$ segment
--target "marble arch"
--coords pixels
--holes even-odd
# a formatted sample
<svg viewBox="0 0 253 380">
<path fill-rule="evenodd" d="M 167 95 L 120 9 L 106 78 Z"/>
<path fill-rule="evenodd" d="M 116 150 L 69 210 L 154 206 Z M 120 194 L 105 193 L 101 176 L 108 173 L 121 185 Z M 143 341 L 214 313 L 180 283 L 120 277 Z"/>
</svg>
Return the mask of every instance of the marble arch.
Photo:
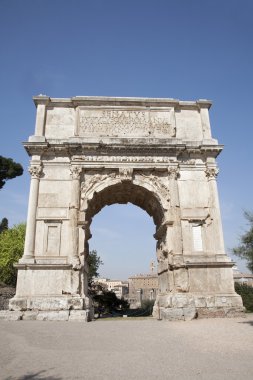
<svg viewBox="0 0 253 380">
<path fill-rule="evenodd" d="M 9 308 L 20 312 L 23 319 L 89 320 L 93 312 L 87 290 L 87 256 L 89 252 L 90 226 L 92 219 L 105 205 L 130 202 L 142 208 L 153 217 L 156 229 L 159 290 L 153 313 L 158 319 L 191 319 L 200 316 L 220 316 L 233 315 L 243 310 L 241 298 L 234 291 L 232 272 L 233 264 L 225 253 L 216 180 L 218 172 L 216 158 L 223 148 L 211 135 L 209 116 L 210 100 L 183 101 L 169 99 L 90 97 L 76 97 L 68 99 L 51 98 L 43 95 L 33 98 L 37 109 L 35 132 L 24 145 L 31 159 L 30 172 L 31 180 L 24 254 L 17 265 L 18 275 L 16 295 L 10 302 Z"/>
</svg>

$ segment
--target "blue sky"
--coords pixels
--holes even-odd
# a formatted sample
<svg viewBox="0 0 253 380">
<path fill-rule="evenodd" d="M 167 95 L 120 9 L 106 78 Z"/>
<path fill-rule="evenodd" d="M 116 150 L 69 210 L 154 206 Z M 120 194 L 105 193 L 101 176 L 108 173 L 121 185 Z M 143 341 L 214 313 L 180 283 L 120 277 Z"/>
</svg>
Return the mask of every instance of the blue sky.
<svg viewBox="0 0 253 380">
<path fill-rule="evenodd" d="M 243 215 L 243 210 L 253 210 L 252 199 L 252 148 L 253 130 L 252 126 L 253 76 L 253 2 L 249 0 L 180 0 L 176 1 L 164 0 L 109 0 L 105 1 L 67 0 L 0 0 L 0 85 L 1 155 L 11 157 L 22 164 L 27 170 L 28 158 L 21 144 L 34 132 L 35 109 L 31 97 L 42 93 L 52 97 L 69 97 L 81 95 L 164 97 L 192 100 L 203 98 L 211 99 L 214 103 L 210 113 L 213 136 L 226 147 L 218 160 L 220 171 L 218 182 L 225 239 L 227 249 L 236 245 L 240 234 L 247 228 Z M 147 214 L 134 206 L 107 206 L 93 219 L 91 248 L 96 248 L 105 264 L 101 271 L 103 276 L 124 278 L 133 273 L 147 272 L 150 260 L 155 258 L 154 224 Z M 7 216 L 11 225 L 25 220 L 29 188 L 29 175 L 25 175 L 8 182 L 0 194 L 0 218 Z M 237 259 L 239 266 L 245 271 L 245 266 Z"/>
</svg>

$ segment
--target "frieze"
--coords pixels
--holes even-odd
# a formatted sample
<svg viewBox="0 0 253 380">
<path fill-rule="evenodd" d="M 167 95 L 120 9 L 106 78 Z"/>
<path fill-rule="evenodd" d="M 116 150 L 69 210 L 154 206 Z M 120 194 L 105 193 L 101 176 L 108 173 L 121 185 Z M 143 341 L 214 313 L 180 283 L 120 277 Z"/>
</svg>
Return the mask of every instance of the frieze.
<svg viewBox="0 0 253 380">
<path fill-rule="evenodd" d="M 174 137 L 176 132 L 175 126 L 172 125 L 172 109 L 168 108 L 163 110 L 144 109 L 140 110 L 130 109 L 91 109 L 79 108 L 79 136 L 85 136 L 94 135 L 115 137 L 120 136 L 129 136 L 148 137 L 155 136 Z"/>
<path fill-rule="evenodd" d="M 100 155 L 102 156 L 88 155 L 83 155 L 81 156 L 77 156 L 73 157 L 74 162 L 75 161 L 94 162 L 126 162 L 143 163 L 141 162 L 148 163 L 167 163 L 174 162 L 176 161 L 168 157 L 146 156 L 134 156 L 136 157 L 130 156 L 106 156 Z"/>
</svg>

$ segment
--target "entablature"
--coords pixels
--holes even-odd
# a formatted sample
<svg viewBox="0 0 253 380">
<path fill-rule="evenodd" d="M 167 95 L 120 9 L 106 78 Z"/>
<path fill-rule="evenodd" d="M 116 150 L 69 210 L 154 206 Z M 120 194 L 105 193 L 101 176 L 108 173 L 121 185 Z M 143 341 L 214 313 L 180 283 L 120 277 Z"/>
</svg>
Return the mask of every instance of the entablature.
<svg viewBox="0 0 253 380">
<path fill-rule="evenodd" d="M 181 159 L 181 161 L 192 159 L 199 157 L 211 157 L 216 158 L 223 149 L 222 145 L 210 145 L 187 143 L 178 142 L 168 143 L 161 143 L 140 144 L 133 140 L 127 139 L 127 142 L 124 141 L 116 143 L 92 142 L 72 142 L 56 140 L 51 142 L 47 141 L 43 142 L 24 142 L 23 144 L 29 156 L 38 155 L 42 156 L 51 153 L 63 155 L 70 157 L 75 156 L 81 156 L 83 161 L 86 159 L 92 161 L 93 159 L 98 160 L 96 157 L 101 157 L 101 161 L 103 161 L 103 157 L 109 156 L 112 158 L 125 156 L 137 161 L 139 161 L 141 156 L 146 157 L 150 156 L 154 159 L 165 161 L 170 160 Z"/>
</svg>

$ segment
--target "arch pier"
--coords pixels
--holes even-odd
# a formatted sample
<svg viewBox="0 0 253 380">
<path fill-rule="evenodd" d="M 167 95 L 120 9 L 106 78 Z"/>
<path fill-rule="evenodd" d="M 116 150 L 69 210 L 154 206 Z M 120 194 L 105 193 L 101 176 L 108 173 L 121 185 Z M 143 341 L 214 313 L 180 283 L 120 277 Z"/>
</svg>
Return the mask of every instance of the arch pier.
<svg viewBox="0 0 253 380">
<path fill-rule="evenodd" d="M 180 319 L 185 320 L 203 316 L 233 316 L 243 311 L 241 297 L 235 293 L 232 272 L 233 263 L 225 253 L 216 179 L 218 173 L 216 158 L 223 148 L 216 140 L 212 138 L 208 113 L 211 103 L 206 100 L 188 102 L 171 99 L 80 97 L 62 99 L 39 96 L 34 98 L 37 109 L 35 132 L 24 145 L 31 159 L 29 171 L 31 176 L 26 238 L 24 254 L 17 265 L 18 275 L 16 294 L 9 304 L 10 310 L 18 312 L 21 319 L 54 320 L 88 320 L 92 318 L 92 307 L 87 288 L 87 282 L 90 229 L 92 218 L 106 205 L 130 202 L 142 208 L 153 218 L 156 229 L 154 237 L 157 241 L 157 251 L 159 289 L 153 312 L 154 318 L 167 320 Z"/>
</svg>

